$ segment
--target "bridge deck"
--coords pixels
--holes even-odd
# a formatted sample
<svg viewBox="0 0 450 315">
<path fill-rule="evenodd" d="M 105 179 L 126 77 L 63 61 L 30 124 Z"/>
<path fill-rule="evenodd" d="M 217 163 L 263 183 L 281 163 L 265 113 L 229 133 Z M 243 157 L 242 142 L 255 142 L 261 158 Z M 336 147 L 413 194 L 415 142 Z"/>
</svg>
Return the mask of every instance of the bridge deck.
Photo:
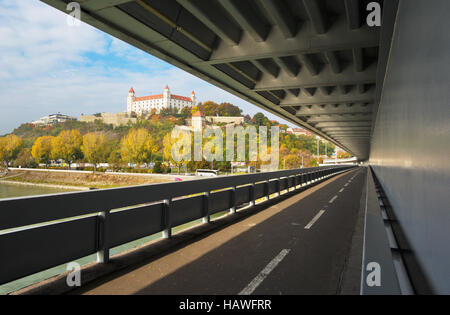
<svg viewBox="0 0 450 315">
<path fill-rule="evenodd" d="M 170 253 L 139 266 L 115 273 L 72 292 L 88 294 L 236 294 L 240 293 L 263 294 L 338 294 L 341 290 L 343 274 L 348 262 L 353 235 L 357 221 L 366 174 L 365 167 L 335 177 L 301 193 L 288 198 L 221 230 L 206 236 Z"/>
</svg>

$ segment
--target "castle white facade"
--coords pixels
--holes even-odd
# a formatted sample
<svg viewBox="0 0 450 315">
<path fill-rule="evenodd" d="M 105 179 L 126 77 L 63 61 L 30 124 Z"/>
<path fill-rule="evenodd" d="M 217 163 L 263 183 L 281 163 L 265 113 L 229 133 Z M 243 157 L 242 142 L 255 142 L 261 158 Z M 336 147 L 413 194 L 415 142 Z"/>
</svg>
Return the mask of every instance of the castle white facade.
<svg viewBox="0 0 450 315">
<path fill-rule="evenodd" d="M 184 107 L 191 107 L 195 106 L 196 102 L 196 96 L 193 90 L 190 97 L 188 97 L 171 94 L 167 84 L 162 94 L 139 97 L 135 97 L 135 92 L 133 88 L 130 89 L 128 94 L 127 101 L 127 113 L 130 114 L 133 112 L 139 115 L 149 113 L 154 109 L 158 113 L 165 108 L 170 108 L 175 110 L 178 112 Z"/>
</svg>

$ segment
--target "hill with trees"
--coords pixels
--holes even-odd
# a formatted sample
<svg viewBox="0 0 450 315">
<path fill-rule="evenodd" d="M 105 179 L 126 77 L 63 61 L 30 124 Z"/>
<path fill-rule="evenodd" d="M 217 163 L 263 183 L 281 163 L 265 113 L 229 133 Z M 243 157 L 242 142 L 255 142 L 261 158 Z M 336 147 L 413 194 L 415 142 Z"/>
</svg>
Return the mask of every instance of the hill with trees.
<svg viewBox="0 0 450 315">
<path fill-rule="evenodd" d="M 45 126 L 41 126 L 30 124 L 23 124 L 14 130 L 11 135 L 0 137 L 0 161 L 4 166 L 9 165 L 27 167 L 35 167 L 39 164 L 47 166 L 53 161 L 64 161 L 69 167 L 73 162 L 94 164 L 94 171 L 99 163 L 108 163 L 110 169 L 133 171 L 130 165 L 153 165 L 152 171 L 145 168 L 138 171 L 170 172 L 170 164 L 175 164 L 169 157 L 170 135 L 173 128 L 178 125 L 185 125 L 195 111 L 199 111 L 206 116 L 242 116 L 246 119 L 244 125 L 254 125 L 257 129 L 261 126 L 279 126 L 281 130 L 280 137 L 280 168 L 299 168 L 302 164 L 306 167 L 317 165 L 317 161 L 313 158 L 313 153 L 317 152 L 317 141 L 314 136 L 297 136 L 283 132 L 289 127 L 270 120 L 262 113 L 258 113 L 251 117 L 247 115 L 243 116 L 241 108 L 229 103 L 218 104 L 209 100 L 192 108 L 184 108 L 178 113 L 168 109 L 164 109 L 158 114 L 154 112 L 144 116 L 138 117 L 135 124 L 129 124 L 116 127 L 98 121 L 92 122 L 69 121 Z M 183 165 L 189 172 L 201 168 L 215 168 L 228 173 L 231 168 L 230 162 L 222 162 L 192 161 Z M 325 153 L 325 143 L 321 142 L 320 148 L 321 155 Z M 330 156 L 334 146 L 328 143 L 328 152 Z M 259 166 L 259 162 L 251 162 L 247 161 L 249 165 Z"/>
</svg>

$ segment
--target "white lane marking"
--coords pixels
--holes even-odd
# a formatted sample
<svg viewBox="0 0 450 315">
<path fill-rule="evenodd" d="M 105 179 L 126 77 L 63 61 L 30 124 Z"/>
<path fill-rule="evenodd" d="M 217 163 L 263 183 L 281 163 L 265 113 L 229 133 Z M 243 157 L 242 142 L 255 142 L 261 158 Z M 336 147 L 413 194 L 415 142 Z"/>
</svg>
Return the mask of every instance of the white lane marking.
<svg viewBox="0 0 450 315">
<path fill-rule="evenodd" d="M 347 187 L 349 184 L 350 183 L 347 183 L 343 186 Z"/>
<path fill-rule="evenodd" d="M 329 202 L 330 204 L 334 202 L 338 197 L 336 194 Z"/>
<path fill-rule="evenodd" d="M 341 194 L 344 190 L 344 189 L 345 188 L 340 189 L 339 193 L 340 192 Z"/>
<path fill-rule="evenodd" d="M 256 276 L 247 286 L 247 287 L 242 290 L 238 295 L 248 295 L 252 294 L 255 290 L 264 280 L 276 267 L 286 256 L 290 251 L 290 249 L 284 249 Z"/>
<path fill-rule="evenodd" d="M 322 216 L 325 211 L 326 210 L 320 210 L 316 216 L 303 228 L 306 229 L 310 229 L 318 219 Z"/>
</svg>

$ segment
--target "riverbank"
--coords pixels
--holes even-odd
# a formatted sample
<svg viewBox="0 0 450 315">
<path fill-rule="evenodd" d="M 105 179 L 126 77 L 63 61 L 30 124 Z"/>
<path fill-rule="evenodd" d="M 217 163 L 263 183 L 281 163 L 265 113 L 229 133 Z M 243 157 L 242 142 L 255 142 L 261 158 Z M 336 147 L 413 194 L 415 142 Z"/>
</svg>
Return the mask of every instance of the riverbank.
<svg viewBox="0 0 450 315">
<path fill-rule="evenodd" d="M 0 178 L 0 182 L 22 185 L 33 185 L 52 188 L 86 190 L 93 188 L 99 189 L 149 184 L 169 182 L 175 181 L 174 179 L 155 176 L 122 175 L 105 173 L 96 173 L 88 172 L 84 173 L 68 171 L 64 171 L 56 172 L 48 170 L 28 170 L 12 169 L 4 179 Z"/>
</svg>

